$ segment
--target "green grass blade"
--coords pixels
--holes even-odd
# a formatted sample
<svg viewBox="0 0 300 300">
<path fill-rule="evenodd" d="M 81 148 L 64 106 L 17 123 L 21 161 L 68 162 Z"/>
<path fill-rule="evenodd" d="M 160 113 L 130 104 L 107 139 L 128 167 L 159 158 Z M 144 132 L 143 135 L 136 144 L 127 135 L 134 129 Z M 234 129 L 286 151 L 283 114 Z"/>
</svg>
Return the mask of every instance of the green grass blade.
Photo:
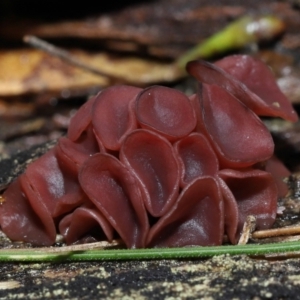
<svg viewBox="0 0 300 300">
<path fill-rule="evenodd" d="M 15 261 L 32 262 L 36 261 L 43 262 L 72 261 L 87 261 L 110 260 L 138 260 L 161 259 L 201 258 L 224 254 L 235 255 L 262 255 L 276 253 L 280 253 L 300 251 L 300 242 L 289 242 L 285 243 L 265 244 L 260 245 L 258 244 L 221 246 L 201 247 L 177 248 L 162 248 L 146 249 L 98 250 L 55 252 L 47 251 L 47 253 L 43 253 L 37 249 L 20 249 L 0 250 L 0 261 L 4 262 Z"/>
</svg>

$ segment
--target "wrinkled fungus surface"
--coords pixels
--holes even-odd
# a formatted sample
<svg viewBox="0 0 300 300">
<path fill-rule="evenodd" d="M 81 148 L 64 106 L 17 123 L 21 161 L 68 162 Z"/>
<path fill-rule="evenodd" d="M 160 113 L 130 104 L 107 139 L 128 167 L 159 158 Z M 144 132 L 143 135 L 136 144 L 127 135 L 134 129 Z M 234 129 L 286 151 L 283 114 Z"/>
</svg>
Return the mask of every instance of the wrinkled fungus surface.
<svg viewBox="0 0 300 300">
<path fill-rule="evenodd" d="M 63 236 L 67 244 L 96 240 L 111 240 L 120 237 L 128 248 L 157 247 L 175 247 L 197 245 L 221 245 L 225 233 L 232 244 L 237 242 L 247 216 L 252 215 L 256 217 L 258 229 L 270 228 L 275 220 L 277 207 L 277 198 L 284 195 L 286 191 L 281 179 L 289 173 L 274 156 L 274 145 L 271 135 L 257 115 L 278 116 L 294 122 L 298 118 L 291 105 L 280 91 L 271 72 L 264 63 L 248 56 L 229 56 L 213 65 L 203 61 L 191 61 L 187 67 L 188 72 L 198 80 L 198 93 L 189 97 L 177 90 L 161 86 L 154 86 L 143 89 L 130 86 L 113 86 L 101 92 L 81 107 L 71 121 L 67 136 L 60 139 L 56 147 L 31 164 L 23 174 L 13 182 L 3 194 L 4 202 L 0 207 L 0 220 L 1 228 L 11 240 L 29 242 L 36 245 L 53 245 L 57 232 Z"/>
</svg>

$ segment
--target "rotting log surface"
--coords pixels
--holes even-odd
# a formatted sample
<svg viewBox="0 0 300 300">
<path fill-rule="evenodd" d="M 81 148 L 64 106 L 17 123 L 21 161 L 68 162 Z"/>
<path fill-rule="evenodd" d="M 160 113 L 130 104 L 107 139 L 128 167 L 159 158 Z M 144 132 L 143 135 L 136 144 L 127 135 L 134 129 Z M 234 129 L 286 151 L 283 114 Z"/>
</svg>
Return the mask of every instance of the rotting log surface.
<svg viewBox="0 0 300 300">
<path fill-rule="evenodd" d="M 219 299 L 298 299 L 300 290 L 300 259 L 294 259 L 274 261 L 252 259 L 246 256 L 217 256 L 207 260 L 175 260 L 116 262 L 107 262 L 40 264 L 0 264 L 0 299 L 109 299 Z"/>
</svg>

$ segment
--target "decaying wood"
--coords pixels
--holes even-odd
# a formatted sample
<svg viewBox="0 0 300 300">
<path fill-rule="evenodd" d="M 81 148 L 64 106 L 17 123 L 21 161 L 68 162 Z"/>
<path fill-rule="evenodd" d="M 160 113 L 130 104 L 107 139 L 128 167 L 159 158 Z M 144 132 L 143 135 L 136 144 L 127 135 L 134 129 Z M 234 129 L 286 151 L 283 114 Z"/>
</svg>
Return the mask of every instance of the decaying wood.
<svg viewBox="0 0 300 300">
<path fill-rule="evenodd" d="M 229 256 L 223 255 L 208 259 L 178 260 L 167 260 L 119 262 L 88 262 L 45 264 L 20 264 L 2 263 L 0 275 L 0 299 L 109 299 L 113 300 L 122 299 L 209 299 L 221 300 L 226 299 L 298 299 L 299 293 L 300 259 L 274 260 L 264 260 L 252 259 L 246 256 Z"/>
</svg>

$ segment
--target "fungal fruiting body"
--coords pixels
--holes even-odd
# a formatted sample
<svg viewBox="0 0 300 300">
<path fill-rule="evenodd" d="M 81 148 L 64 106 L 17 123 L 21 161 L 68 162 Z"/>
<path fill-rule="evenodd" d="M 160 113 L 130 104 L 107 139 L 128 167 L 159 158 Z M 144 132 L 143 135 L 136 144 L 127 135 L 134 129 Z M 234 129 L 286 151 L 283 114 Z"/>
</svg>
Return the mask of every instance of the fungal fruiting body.
<svg viewBox="0 0 300 300">
<path fill-rule="evenodd" d="M 111 240 L 117 237 L 122 239 L 127 248 L 158 247 L 177 247 L 195 245 L 221 245 L 225 233 L 233 244 L 237 242 L 247 216 L 254 215 L 258 229 L 271 228 L 276 216 L 277 199 L 284 191 L 278 177 L 272 175 L 281 164 L 273 158 L 274 144 L 270 133 L 257 115 L 281 117 L 296 122 L 297 116 L 289 102 L 278 88 L 274 78 L 266 65 L 252 57 L 235 55 L 224 59 L 214 64 L 202 61 L 192 61 L 187 66 L 187 71 L 199 81 L 198 93 L 189 97 L 177 90 L 161 86 L 154 86 L 143 89 L 130 86 L 113 86 L 101 92 L 83 105 L 71 121 L 67 136 L 60 139 L 55 147 L 31 164 L 8 188 L 3 195 L 5 201 L 0 207 L 0 220 L 1 228 L 11 240 L 29 242 L 36 245 L 53 245 L 57 232 L 63 236 L 67 244 L 96 240 Z"/>
</svg>

